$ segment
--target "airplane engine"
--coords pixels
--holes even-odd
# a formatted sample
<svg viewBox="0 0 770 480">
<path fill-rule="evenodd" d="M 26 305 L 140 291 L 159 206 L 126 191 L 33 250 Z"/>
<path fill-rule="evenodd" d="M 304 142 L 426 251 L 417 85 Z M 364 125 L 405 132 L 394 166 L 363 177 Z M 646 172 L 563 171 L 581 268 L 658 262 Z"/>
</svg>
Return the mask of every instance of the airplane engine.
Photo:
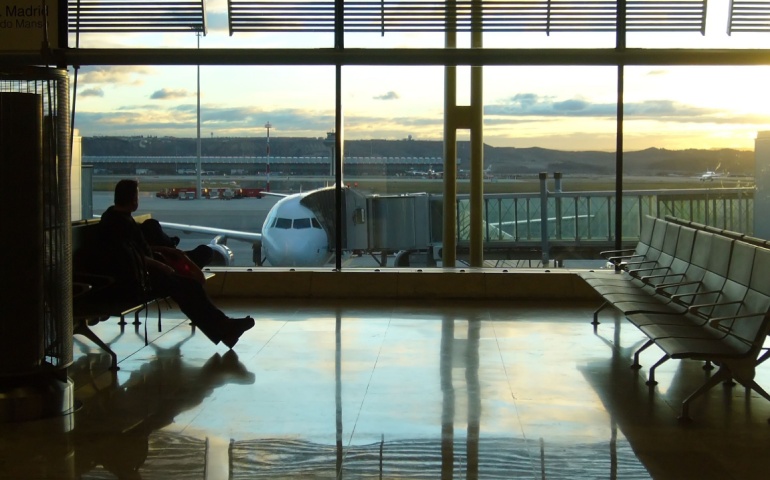
<svg viewBox="0 0 770 480">
<path fill-rule="evenodd" d="M 210 266 L 232 266 L 234 263 L 234 254 L 230 248 L 226 244 L 218 243 L 213 241 L 207 245 L 213 250 L 213 256 Z"/>
</svg>

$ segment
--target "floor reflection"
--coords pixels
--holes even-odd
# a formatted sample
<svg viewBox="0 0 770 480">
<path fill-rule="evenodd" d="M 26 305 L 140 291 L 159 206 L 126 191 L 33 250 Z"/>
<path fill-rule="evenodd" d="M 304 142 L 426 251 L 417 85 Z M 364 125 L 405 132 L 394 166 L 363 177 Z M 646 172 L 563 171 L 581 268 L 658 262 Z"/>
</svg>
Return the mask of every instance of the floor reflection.
<svg viewBox="0 0 770 480">
<path fill-rule="evenodd" d="M 160 469 L 166 478 L 205 478 L 206 440 L 178 432 L 162 430 L 173 423 L 178 414 L 197 406 L 217 388 L 227 384 L 252 384 L 255 376 L 239 361 L 236 351 L 229 351 L 223 355 L 215 353 L 200 367 L 188 365 L 183 361 L 182 348 L 188 338 L 169 348 L 161 348 L 154 344 L 149 344 L 156 357 L 131 374 L 127 381 L 119 385 L 116 372 L 110 375 L 110 382 L 105 385 L 93 385 L 92 396 L 83 400 L 83 407 L 75 414 L 75 428 L 71 435 L 75 461 L 75 477 L 94 475 L 99 471 L 108 472 L 121 479 L 139 479 L 156 469 Z M 84 366 L 76 364 L 73 369 L 82 371 Z M 89 362 L 89 357 L 82 357 L 79 362 Z"/>
<path fill-rule="evenodd" d="M 80 407 L 71 417 L 0 426 L 0 478 L 5 479 L 273 479 L 666 479 L 763 479 L 770 467 L 766 454 L 768 402 L 739 387 L 715 388 L 692 404 L 693 424 L 683 425 L 676 420 L 681 401 L 709 375 L 700 362 L 666 362 L 657 373 L 658 385 L 646 386 L 647 370 L 660 355 L 651 349 L 640 356 L 641 370 L 630 369 L 634 353 L 646 338 L 619 316 L 594 328 L 590 324 L 593 306 L 458 302 L 372 305 L 366 302 L 254 302 L 232 299 L 221 306 L 236 315 L 260 311 L 259 320 L 232 352 L 212 345 L 204 336 L 192 333 L 189 323 L 174 309 L 164 313 L 163 332 L 150 327 L 148 347 L 142 329 L 120 331 L 113 321 L 94 326 L 121 358 L 120 371 L 110 372 L 108 355 L 86 341 L 78 340 L 70 373 Z M 770 375 L 760 367 L 758 383 L 768 385 Z"/>
<path fill-rule="evenodd" d="M 440 431 L 432 438 L 401 438 L 403 431 L 384 431 L 379 442 L 367 444 L 344 444 L 342 391 L 344 383 L 342 373 L 342 341 L 344 320 L 337 309 L 335 323 L 335 366 L 336 444 L 332 446 L 291 438 L 266 438 L 232 441 L 230 450 L 233 468 L 231 479 L 273 478 L 373 478 L 444 479 L 575 478 L 646 479 L 650 476 L 634 454 L 627 442 L 618 442 L 617 428 L 613 425 L 605 442 L 576 444 L 552 443 L 544 438 L 530 439 L 516 431 L 509 436 L 482 435 L 482 390 L 479 353 L 481 330 L 486 316 L 482 313 L 463 316 L 445 314 L 441 320 L 439 374 L 441 393 L 441 412 Z M 464 408 L 463 412 L 456 412 L 458 404 Z M 459 402 L 457 395 L 464 395 Z"/>
</svg>

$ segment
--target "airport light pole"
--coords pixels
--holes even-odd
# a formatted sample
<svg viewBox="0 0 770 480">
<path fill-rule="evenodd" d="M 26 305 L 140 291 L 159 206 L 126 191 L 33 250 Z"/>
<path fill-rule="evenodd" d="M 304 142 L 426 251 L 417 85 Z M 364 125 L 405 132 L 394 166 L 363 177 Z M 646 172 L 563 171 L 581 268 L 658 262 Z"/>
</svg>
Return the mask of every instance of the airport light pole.
<svg viewBox="0 0 770 480">
<path fill-rule="evenodd" d="M 200 64 L 198 63 L 196 67 L 197 69 L 197 144 L 196 153 L 197 157 L 196 166 L 196 199 L 203 199 L 202 183 L 201 174 L 202 176 L 201 153 L 201 115 L 200 92 Z M 200 50 L 200 38 L 203 33 L 202 28 L 195 26 L 194 28 L 196 33 L 197 41 L 197 49 Z"/>
<path fill-rule="evenodd" d="M 270 148 L 269 144 L 270 136 L 270 129 L 272 126 L 269 121 L 265 124 L 266 132 L 267 130 L 266 153 L 266 191 L 270 193 Z"/>
</svg>

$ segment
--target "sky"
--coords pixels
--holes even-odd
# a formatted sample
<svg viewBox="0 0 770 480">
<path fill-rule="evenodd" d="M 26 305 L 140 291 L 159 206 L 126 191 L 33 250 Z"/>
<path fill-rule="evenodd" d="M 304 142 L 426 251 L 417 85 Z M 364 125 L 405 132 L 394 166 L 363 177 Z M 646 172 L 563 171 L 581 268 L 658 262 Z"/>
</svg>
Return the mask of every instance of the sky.
<svg viewBox="0 0 770 480">
<path fill-rule="evenodd" d="M 770 100 L 766 93 L 770 80 L 770 67 L 645 67 L 625 68 L 625 102 L 624 149 L 630 151 L 654 147 L 673 149 L 702 148 L 732 148 L 752 150 L 757 131 L 770 130 Z M 492 146 L 539 147 L 556 149 L 614 151 L 616 143 L 616 67 L 484 67 L 484 142 Z M 201 66 L 201 136 L 206 137 L 257 137 L 266 135 L 265 123 L 271 123 L 270 137 L 323 137 L 334 128 L 334 66 L 226 67 Z M 77 73 L 75 128 L 84 136 L 121 135 L 195 137 L 197 133 L 197 102 L 196 67 L 118 66 L 110 67 L 81 67 Z M 443 67 L 343 67 L 343 98 L 346 139 L 397 139 L 440 140 L 443 136 Z M 209 0 L 207 4 L 208 34 L 200 39 L 193 33 L 80 35 L 81 48 L 164 47 L 199 48 L 237 48 L 332 47 L 332 34 L 228 34 L 226 0 Z M 706 35 L 643 33 L 628 36 L 628 47 L 723 48 L 770 48 L 770 34 L 726 34 L 727 0 L 709 1 Z M 485 35 L 485 47 L 513 46 L 522 48 L 613 47 L 613 34 L 562 33 L 549 35 L 530 33 Z M 346 47 L 396 48 L 443 47 L 443 34 L 372 34 L 346 35 Z M 469 68 L 459 68 L 458 102 L 469 104 Z M 467 38 L 460 38 L 459 46 L 469 46 Z"/>
</svg>

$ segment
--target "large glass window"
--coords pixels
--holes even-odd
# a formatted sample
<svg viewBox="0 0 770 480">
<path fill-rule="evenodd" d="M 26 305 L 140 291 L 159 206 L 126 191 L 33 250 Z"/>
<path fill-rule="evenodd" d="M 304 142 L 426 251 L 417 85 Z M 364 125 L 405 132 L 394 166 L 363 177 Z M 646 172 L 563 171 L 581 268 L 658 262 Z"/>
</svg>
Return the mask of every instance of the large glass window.
<svg viewBox="0 0 770 480">
<path fill-rule="evenodd" d="M 627 67 L 624 126 L 625 161 L 624 166 L 624 215 L 636 217 L 638 212 L 647 212 L 659 216 L 670 216 L 749 234 L 754 234 L 753 208 L 755 163 L 754 143 L 758 133 L 770 127 L 767 104 L 763 99 L 763 92 L 770 77 L 769 67 Z"/>
<path fill-rule="evenodd" d="M 300 194 L 328 184 L 329 148 L 323 141 L 334 125 L 334 72 L 332 67 L 200 67 L 200 110 L 198 109 L 197 67 L 83 67 L 78 72 L 75 125 L 82 137 L 83 164 L 93 166 L 93 214 L 99 216 L 112 202 L 112 189 L 120 178 L 138 178 L 141 194 L 138 214 L 150 214 L 158 220 L 197 228 L 167 227 L 169 235 L 181 237 L 180 248 L 191 249 L 200 244 L 216 243 L 234 252 L 234 267 L 251 267 L 258 263 L 268 266 L 322 266 L 328 257 L 310 258 L 294 261 L 291 249 L 305 249 L 303 231 L 321 232 L 318 248 L 328 253 L 327 235 L 310 220 L 314 213 L 300 204 Z M 270 248 L 252 249 L 254 233 L 273 240 Z M 275 232 L 288 231 L 287 236 L 269 235 L 272 228 Z M 200 111 L 200 143 L 197 132 Z"/>
<path fill-rule="evenodd" d="M 356 236 L 357 247 L 365 245 L 371 255 L 350 258 L 345 264 L 346 268 L 364 267 L 393 266 L 399 252 L 413 252 L 424 257 L 431 242 L 431 228 L 428 195 L 438 195 L 442 192 L 443 152 L 443 67 L 353 67 L 343 68 L 345 136 L 345 155 L 344 162 L 345 184 L 365 197 L 367 216 L 361 218 L 366 224 L 366 239 Z M 351 227 L 363 230 L 352 222 Z"/>
<path fill-rule="evenodd" d="M 600 250 L 610 248 L 608 203 L 615 181 L 614 156 L 616 133 L 616 69 L 612 67 L 489 67 L 484 72 L 484 172 L 485 265 L 502 267 L 519 266 L 539 266 L 545 261 L 575 266 L 578 259 L 593 257 Z M 458 204 L 461 220 L 469 202 L 461 198 Z M 459 232 L 467 231 L 461 226 Z"/>
<path fill-rule="evenodd" d="M 244 48 L 256 56 L 282 48 L 278 66 L 90 66 L 77 69 L 75 126 L 83 137 L 83 164 L 93 165 L 96 215 L 111 202 L 109 190 L 120 177 L 135 176 L 142 182 L 143 201 L 160 220 L 263 235 L 265 227 L 327 235 L 312 244 L 326 255 L 334 249 L 336 207 L 357 233 L 343 232 L 347 268 L 389 265 L 441 265 L 444 180 L 444 66 L 419 64 L 418 49 L 444 47 L 446 34 L 438 27 L 428 32 L 397 25 L 393 3 L 369 16 L 380 28 L 354 29 L 348 10 L 344 47 L 338 50 L 342 73 L 343 132 L 335 132 L 335 66 L 300 66 L 335 47 L 327 3 L 323 29 L 292 20 L 285 29 L 234 27 L 237 2 L 207 1 L 207 36 L 195 30 L 170 33 L 70 34 L 70 46 L 82 48 L 176 48 L 181 52 L 216 48 L 249 64 Z M 770 130 L 763 94 L 769 67 L 627 66 L 579 66 L 583 58 L 569 59 L 570 48 L 595 49 L 599 65 L 625 59 L 622 48 L 615 57 L 606 53 L 620 43 L 615 31 L 614 4 L 602 4 L 597 17 L 575 15 L 537 23 L 548 2 L 528 3 L 534 13 L 522 24 L 485 15 L 483 47 L 491 50 L 490 63 L 527 63 L 519 49 L 543 52 L 545 66 L 485 66 L 483 75 L 484 211 L 485 265 L 507 267 L 519 261 L 590 258 L 601 245 L 617 242 L 616 171 L 622 159 L 621 241 L 634 241 L 643 214 L 680 216 L 747 233 L 756 233 L 753 218 L 753 148 L 758 132 Z M 728 8 L 745 2 L 710 1 L 707 13 L 698 1 L 677 3 L 655 18 L 660 28 L 639 23 L 639 12 L 630 10 L 626 46 L 634 49 L 631 63 L 645 63 L 661 55 L 674 63 L 688 63 L 688 58 L 675 56 L 678 48 L 699 49 L 698 55 L 718 57 L 717 49 L 767 48 L 765 32 L 750 32 L 728 17 Z M 457 207 L 458 260 L 465 256 L 471 228 L 469 207 L 471 152 L 468 130 L 459 130 L 457 146 Z M 235 266 L 271 265 L 268 253 L 286 249 L 287 238 L 252 252 L 251 243 L 232 234 L 217 237 L 237 252 Z M 344 135 L 344 186 L 357 193 L 336 206 L 329 189 L 311 201 L 298 196 L 335 184 L 335 136 Z M 458 65 L 457 104 L 470 104 L 470 66 Z M 348 49 L 357 55 L 360 49 L 373 49 L 371 66 L 346 65 Z M 458 49 L 471 47 L 470 33 L 462 30 L 457 39 Z M 618 79 L 623 85 L 622 125 L 618 125 Z M 184 208 L 169 199 L 207 199 Z M 213 232 L 193 236 L 191 242 L 210 242 Z M 280 22 L 289 19 L 286 4 L 278 6 Z M 402 49 L 405 66 L 375 64 L 396 62 Z M 294 202 L 280 202 L 286 195 L 297 195 Z"/>
</svg>

